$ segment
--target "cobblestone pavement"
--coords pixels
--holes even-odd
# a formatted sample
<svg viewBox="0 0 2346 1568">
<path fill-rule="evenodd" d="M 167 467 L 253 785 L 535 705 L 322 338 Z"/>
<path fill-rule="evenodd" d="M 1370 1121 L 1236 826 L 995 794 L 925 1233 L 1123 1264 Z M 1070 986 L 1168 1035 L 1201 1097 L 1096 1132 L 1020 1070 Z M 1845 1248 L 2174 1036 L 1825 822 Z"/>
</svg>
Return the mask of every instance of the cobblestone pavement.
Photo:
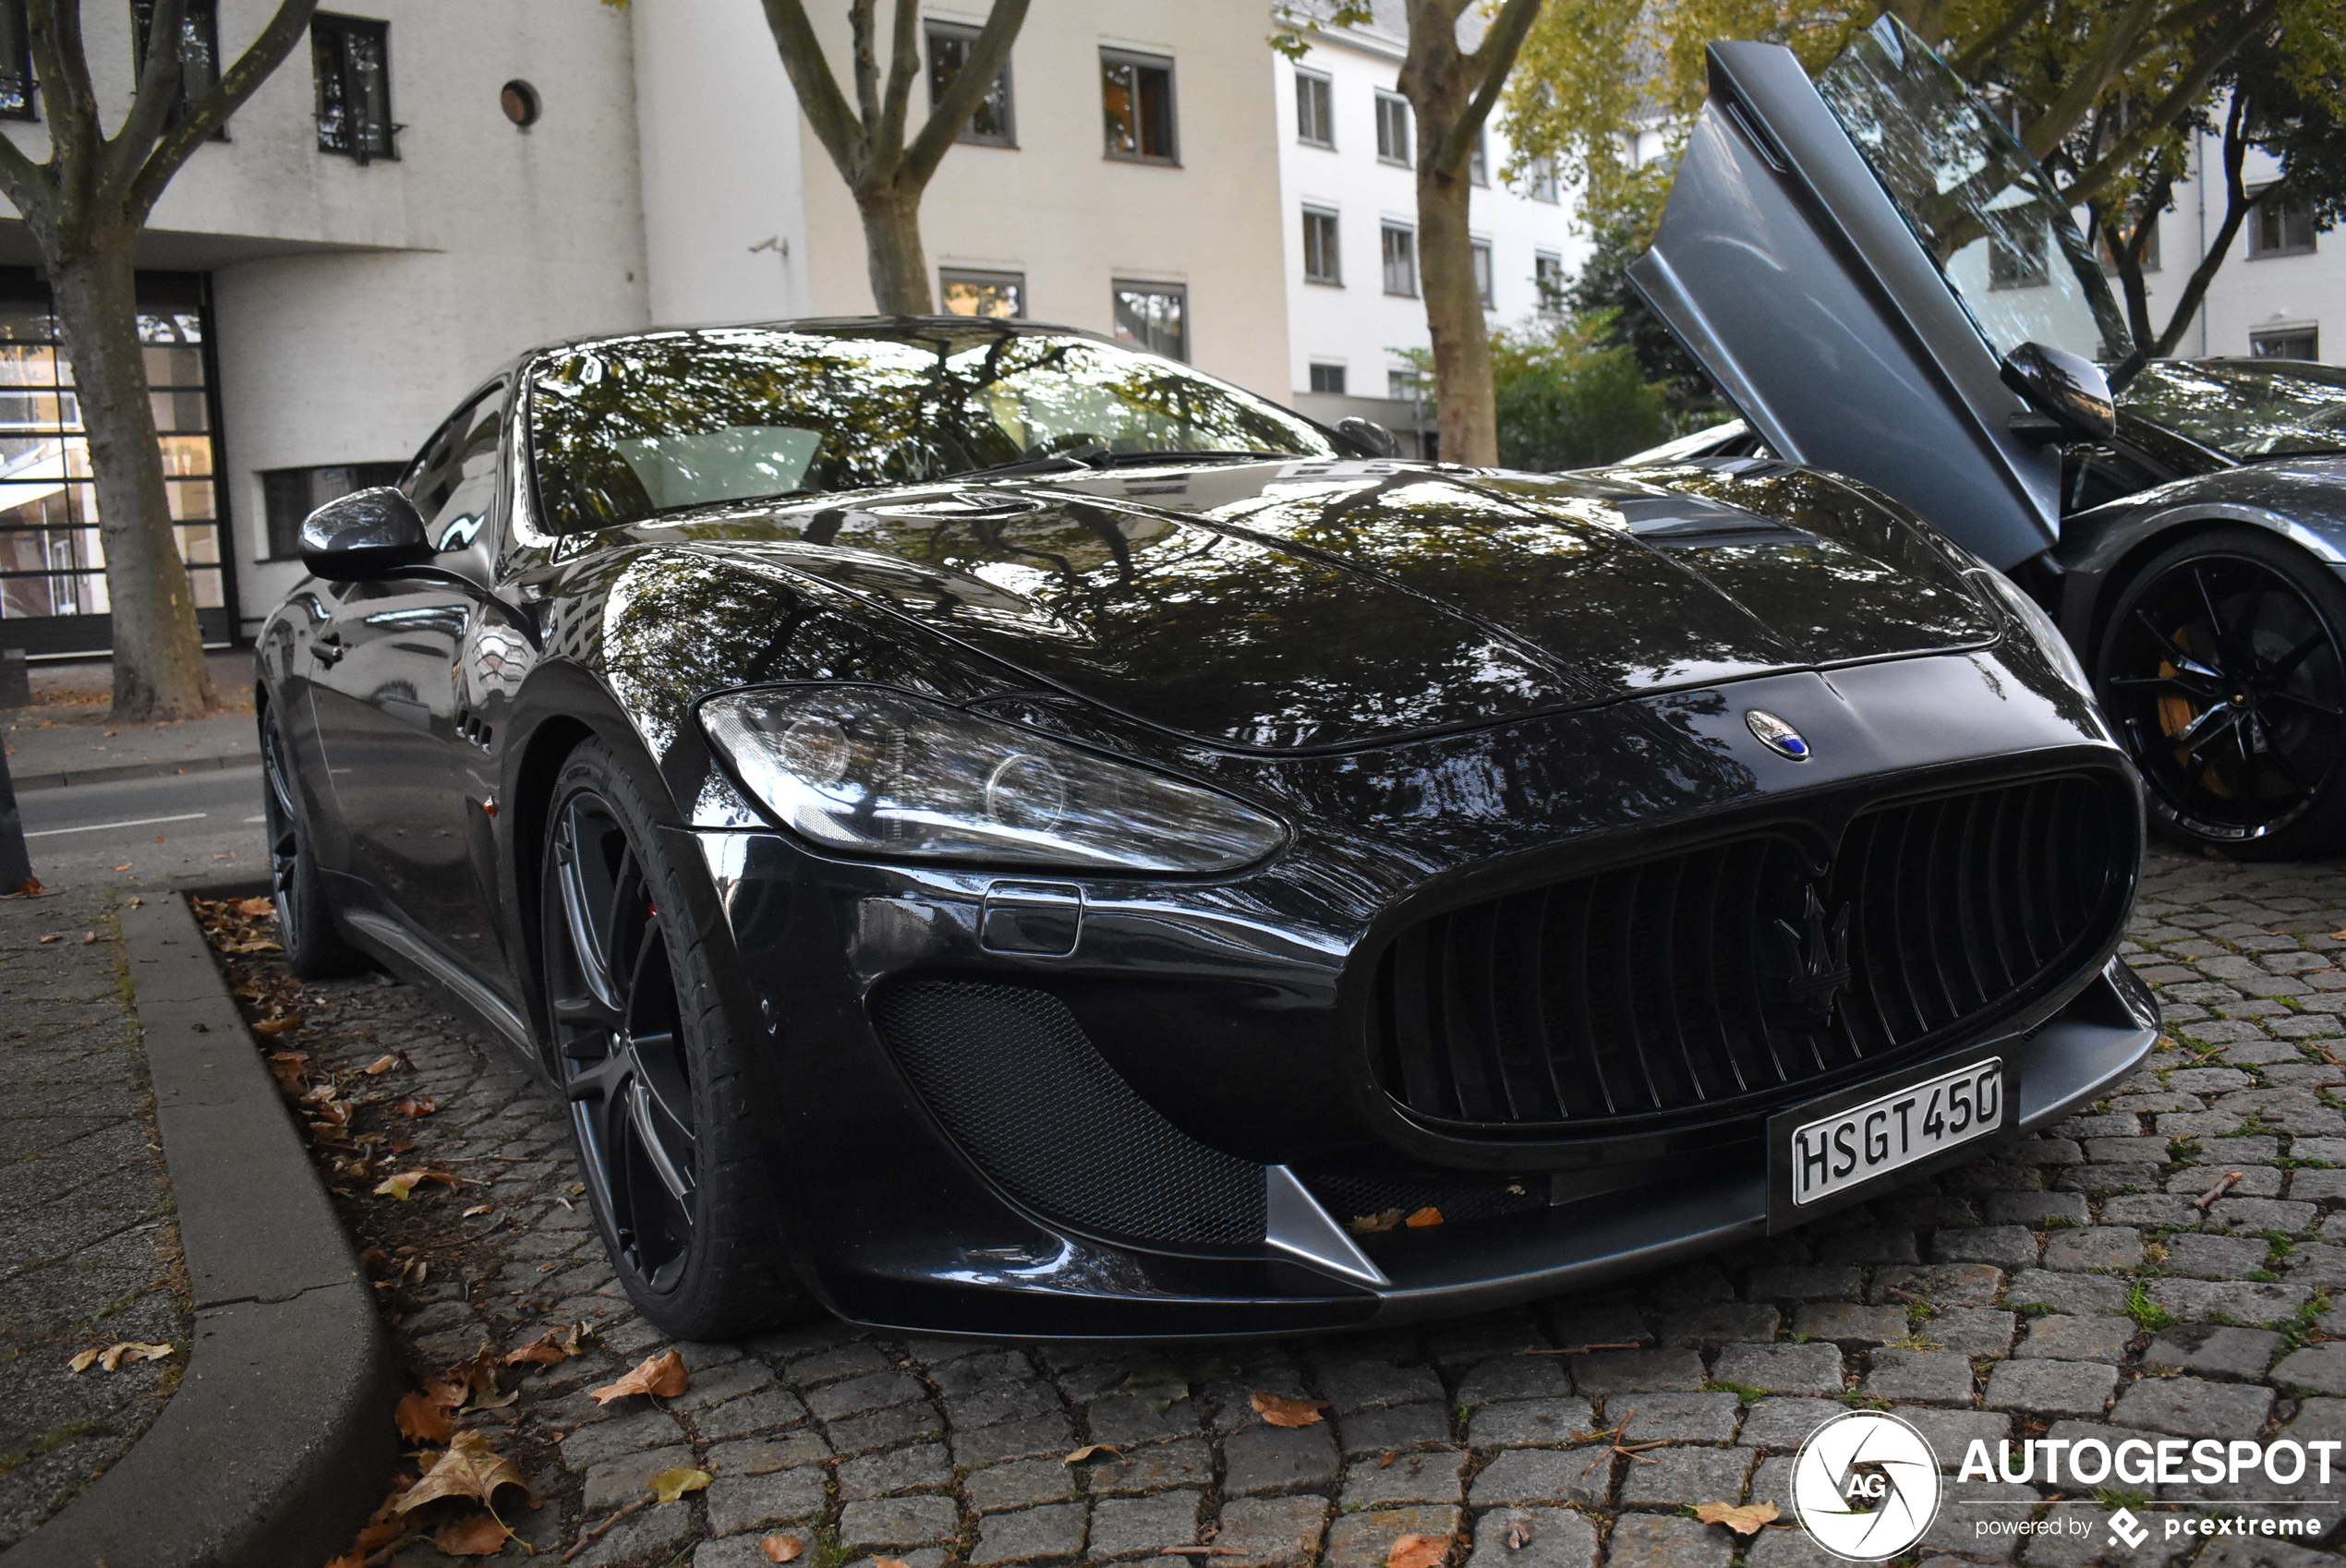
<svg viewBox="0 0 2346 1568">
<path fill-rule="evenodd" d="M 2162 1486 L 2150 1495 L 2049 1496 L 2044 1486 L 1952 1479 L 1971 1438 L 2346 1438 L 2346 1321 L 2328 1293 L 2346 1286 L 2346 1233 L 2325 1228 L 2346 1200 L 2346 1120 L 2328 1097 L 2346 1081 L 2324 1043 L 2339 1036 L 2346 880 L 2340 867 L 2248 867 L 2155 856 L 2130 958 L 2164 993 L 2176 1039 L 2109 1100 L 2042 1135 L 1812 1227 L 1580 1297 L 1420 1329 L 1215 1348 L 1023 1346 L 892 1338 L 824 1321 L 734 1345 L 680 1345 L 694 1380 L 681 1397 L 594 1405 L 587 1393 L 662 1345 L 619 1297 L 582 1209 L 559 1108 L 501 1059 L 486 1057 L 408 988 L 371 978 L 311 990 L 296 1041 L 355 1097 L 433 1096 L 401 1159 L 465 1176 L 456 1193 L 350 1200 L 363 1239 L 409 1227 L 417 1251 L 379 1260 L 410 1282 L 384 1292 L 418 1378 L 491 1342 L 507 1351 L 551 1327 L 585 1320 L 597 1336 L 582 1358 L 517 1377 L 518 1402 L 466 1417 L 522 1464 L 546 1505 L 508 1511 L 539 1548 L 571 1546 L 676 1466 L 712 1474 L 706 1490 L 631 1514 L 585 1551 L 580 1562 L 748 1568 L 765 1533 L 795 1533 L 816 1568 L 893 1559 L 915 1568 L 1155 1559 L 1167 1547 L 1210 1543 L 1227 1568 L 1379 1568 L 1401 1534 L 1457 1537 L 1449 1561 L 1465 1568 L 1820 1568 L 1830 1561 L 1796 1529 L 1772 1526 L 1748 1542 L 1688 1515 L 1700 1502 L 1784 1502 L 1792 1452 L 1821 1418 L 1855 1405 L 1887 1405 L 1928 1434 L 1950 1476 L 1948 1502 L 1915 1558 L 2069 1568 L 2094 1562 L 2317 1565 L 2331 1554 L 2278 1541 L 2164 1537 L 2174 1510 L 2255 1514 L 2268 1502 L 2306 1497 L 2335 1539 L 2346 1485 Z M 1296 1429 L 1269 1427 L 1250 1407 L 1254 1390 L 1327 1401 L 1327 1420 Z M 2039 1513 L 2084 1514 L 2082 1531 L 2020 1540 L 1979 1527 Z M 2143 1510 L 2155 1533 L 2138 1551 L 2106 1545 L 2105 1504 Z M 397 1050 L 412 1060 L 365 1089 L 357 1067 Z M 393 1553 L 408 1568 L 454 1561 L 419 1541 Z M 2203 1212 L 2191 1201 L 2231 1170 L 2242 1179 Z M 1095 1442 L 1118 1452 L 1064 1462 Z"/>
<path fill-rule="evenodd" d="M 122 993 L 123 953 L 105 892 L 84 891 L 30 900 L 0 900 L 0 1065 L 10 1092 L 0 1103 L 0 1551 L 13 1543 L 117 1458 L 152 1421 L 176 1381 L 191 1322 L 151 1115 L 151 1091 L 142 1045 Z M 67 1361 L 79 1351 L 123 1341 L 173 1344 L 175 1357 L 69 1376 Z"/>
</svg>

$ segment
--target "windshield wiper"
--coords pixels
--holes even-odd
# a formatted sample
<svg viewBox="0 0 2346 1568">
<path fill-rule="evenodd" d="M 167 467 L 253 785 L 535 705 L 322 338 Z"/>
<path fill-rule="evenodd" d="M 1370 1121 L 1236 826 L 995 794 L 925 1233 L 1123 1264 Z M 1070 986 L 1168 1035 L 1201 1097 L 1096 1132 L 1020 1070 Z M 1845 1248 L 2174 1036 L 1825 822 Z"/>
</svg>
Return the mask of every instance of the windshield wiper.
<svg viewBox="0 0 2346 1568">
<path fill-rule="evenodd" d="M 2321 446 L 2301 447 L 2248 454 L 2239 460 L 2244 463 L 2259 463 L 2279 461 L 2297 457 L 2346 455 L 2346 445 L 2325 445 Z"/>
</svg>

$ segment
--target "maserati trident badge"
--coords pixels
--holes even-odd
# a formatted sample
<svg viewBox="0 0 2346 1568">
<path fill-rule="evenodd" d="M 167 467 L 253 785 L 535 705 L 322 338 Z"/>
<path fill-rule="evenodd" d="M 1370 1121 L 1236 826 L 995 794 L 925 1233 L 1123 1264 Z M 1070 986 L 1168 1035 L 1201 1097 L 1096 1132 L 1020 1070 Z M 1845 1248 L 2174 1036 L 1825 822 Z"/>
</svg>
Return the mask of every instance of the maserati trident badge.
<svg viewBox="0 0 2346 1568">
<path fill-rule="evenodd" d="M 1795 761 L 1809 760 L 1811 754 L 1808 744 L 1799 731 L 1781 718 L 1765 710 L 1750 709 L 1744 714 L 1746 725 L 1760 742 L 1780 754 Z"/>
</svg>

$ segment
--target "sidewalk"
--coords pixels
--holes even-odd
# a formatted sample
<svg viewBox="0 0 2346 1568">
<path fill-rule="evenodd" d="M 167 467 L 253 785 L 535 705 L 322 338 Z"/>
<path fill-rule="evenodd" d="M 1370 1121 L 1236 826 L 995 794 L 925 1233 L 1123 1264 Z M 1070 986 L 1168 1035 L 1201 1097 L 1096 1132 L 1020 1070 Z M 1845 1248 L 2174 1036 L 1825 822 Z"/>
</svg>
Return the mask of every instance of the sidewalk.
<svg viewBox="0 0 2346 1568">
<path fill-rule="evenodd" d="M 50 899 L 0 901 L 0 1058 L 15 1089 L 0 1114 L 0 1550 L 14 1543 L 127 1452 L 161 1413 L 184 1368 L 191 1320 L 176 1229 L 152 1116 L 150 1077 L 138 1020 L 123 996 L 124 953 L 105 889 L 79 889 Z M 69 1375 L 67 1363 L 78 1352 L 126 1341 L 172 1345 L 172 1357 Z"/>
<path fill-rule="evenodd" d="M 35 670 L 32 680 L 35 706 L 11 715 L 0 713 L 0 739 L 5 741 L 10 775 L 18 791 L 248 766 L 258 761 L 259 748 L 251 706 L 251 657 L 240 651 L 210 656 L 212 679 L 228 711 L 204 718 L 154 725 L 113 724 L 107 718 L 112 667 L 103 662 Z"/>
</svg>

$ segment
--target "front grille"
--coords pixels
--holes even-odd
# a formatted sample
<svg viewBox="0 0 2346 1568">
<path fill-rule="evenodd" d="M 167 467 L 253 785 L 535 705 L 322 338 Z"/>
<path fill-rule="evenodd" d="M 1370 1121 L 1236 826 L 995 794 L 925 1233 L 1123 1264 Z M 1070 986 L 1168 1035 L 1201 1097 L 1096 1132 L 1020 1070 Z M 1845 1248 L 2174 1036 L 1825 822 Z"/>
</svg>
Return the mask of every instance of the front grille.
<svg viewBox="0 0 2346 1568">
<path fill-rule="evenodd" d="M 1633 1118 L 1706 1119 L 1725 1108 L 1794 1098 L 1790 1092 L 1922 1051 L 2072 966 L 2116 930 L 2134 850 L 2133 814 L 2110 780 L 2067 776 L 1877 807 L 1856 816 L 1821 875 L 1790 838 L 1759 835 L 1499 898 L 1430 918 L 1400 933 L 1378 961 L 1372 1023 L 1374 1067 L 1385 1092 L 1415 1113 L 1445 1121 L 1509 1128 L 1556 1123 L 1573 1130 Z"/>
</svg>

